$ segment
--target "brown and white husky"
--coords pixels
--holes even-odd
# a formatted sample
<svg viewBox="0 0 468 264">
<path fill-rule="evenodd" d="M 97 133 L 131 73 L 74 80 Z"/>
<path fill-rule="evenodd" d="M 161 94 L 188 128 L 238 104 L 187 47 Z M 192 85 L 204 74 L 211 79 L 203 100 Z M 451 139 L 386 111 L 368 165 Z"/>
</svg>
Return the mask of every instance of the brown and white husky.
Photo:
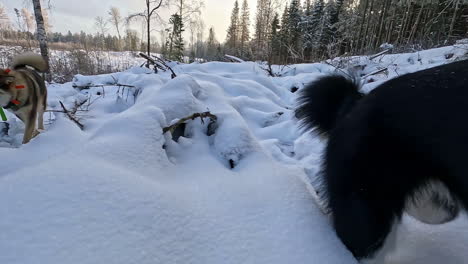
<svg viewBox="0 0 468 264">
<path fill-rule="evenodd" d="M 23 144 L 27 143 L 40 132 L 36 129 L 44 130 L 43 119 L 43 114 L 47 105 L 47 91 L 45 83 L 43 79 L 38 73 L 47 71 L 47 64 L 40 55 L 32 53 L 25 53 L 14 58 L 13 62 L 10 69 L 0 69 L 0 106 L 15 114 L 18 118 L 24 122 L 25 126 L 25 130 L 23 140 Z M 38 125 L 36 126 L 36 120 Z"/>
</svg>

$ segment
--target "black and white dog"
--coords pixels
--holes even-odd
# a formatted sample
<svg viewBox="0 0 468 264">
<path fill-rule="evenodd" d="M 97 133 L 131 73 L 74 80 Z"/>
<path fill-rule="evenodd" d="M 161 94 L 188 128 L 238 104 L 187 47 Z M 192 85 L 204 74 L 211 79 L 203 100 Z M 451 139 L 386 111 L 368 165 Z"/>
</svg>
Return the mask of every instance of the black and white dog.
<svg viewBox="0 0 468 264">
<path fill-rule="evenodd" d="M 323 164 L 322 173 L 325 195 L 337 235 L 358 260 L 371 259 L 382 252 L 383 247 L 394 225 L 398 225 L 404 212 L 425 223 L 440 224 L 451 221 L 468 208 L 468 61 L 461 61 L 405 75 L 389 81 L 381 85 L 367 95 L 360 93 L 358 82 L 336 75 L 323 77 L 304 88 L 300 96 L 296 116 L 307 129 L 315 128 L 318 133 L 328 137 Z"/>
</svg>

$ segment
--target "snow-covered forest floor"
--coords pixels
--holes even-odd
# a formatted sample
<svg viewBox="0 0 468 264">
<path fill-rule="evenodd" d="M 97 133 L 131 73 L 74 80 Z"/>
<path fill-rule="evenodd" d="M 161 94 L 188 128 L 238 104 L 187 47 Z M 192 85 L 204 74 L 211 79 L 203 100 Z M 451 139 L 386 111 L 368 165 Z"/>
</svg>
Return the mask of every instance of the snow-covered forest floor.
<svg viewBox="0 0 468 264">
<path fill-rule="evenodd" d="M 273 68 L 282 77 L 270 77 L 256 62 L 230 63 L 213 62 L 201 64 L 173 65 L 178 78 L 171 79 L 170 73 L 155 74 L 144 68 L 135 67 L 122 72 L 95 76 L 77 75 L 72 83 L 49 85 L 48 111 L 45 115 L 46 131 L 26 145 L 20 146 L 24 125 L 9 114 L 9 134 L 0 132 L 0 263 L 133 263 L 137 264 L 154 263 L 357 263 L 337 238 L 327 218 L 317 206 L 312 185 L 316 180 L 323 143 L 318 137 L 300 130 L 293 114 L 298 90 L 317 78 L 350 66 L 360 70 L 366 92 L 390 78 L 468 57 L 468 43 L 415 53 L 385 55 L 371 60 L 367 57 L 342 58 L 330 61 L 326 64 L 304 64 Z M 464 214 L 455 221 L 438 227 L 422 225 L 405 216 L 403 233 L 410 248 L 422 240 L 426 243 L 425 249 L 413 248 L 422 257 L 441 251 L 445 254 L 460 254 L 466 246 L 468 220 Z M 184 135 L 175 142 L 169 133 L 163 134 L 163 128 L 193 114 L 207 112 L 217 116 L 217 122 L 195 120 L 188 123 Z M 83 130 L 61 113 L 61 101 L 68 110 L 76 108 L 76 119 L 85 126 Z M 383 69 L 388 69 L 375 75 L 365 76 Z M 74 88 L 96 86 L 88 89 Z"/>
</svg>

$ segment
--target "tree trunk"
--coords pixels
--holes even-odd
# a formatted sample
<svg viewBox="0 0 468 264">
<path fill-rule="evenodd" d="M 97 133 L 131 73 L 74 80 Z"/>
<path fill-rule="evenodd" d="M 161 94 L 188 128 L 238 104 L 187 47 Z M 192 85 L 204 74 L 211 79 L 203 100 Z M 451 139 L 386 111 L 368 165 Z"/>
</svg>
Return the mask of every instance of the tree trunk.
<svg viewBox="0 0 468 264">
<path fill-rule="evenodd" d="M 436 13 L 437 9 L 434 5 L 435 4 L 431 4 L 430 6 L 429 4 L 428 12 L 425 12 L 425 16 L 424 21 L 421 25 L 425 25 L 423 29 L 422 35 L 422 39 L 425 40 L 426 45 L 434 46 L 434 39 L 432 35 L 431 37 L 431 33 L 433 25 L 432 19 L 433 19 Z"/>
<path fill-rule="evenodd" d="M 368 6 L 368 0 L 366 0 L 364 9 L 362 21 L 360 26 L 358 36 L 356 41 L 355 52 L 357 52 L 360 48 L 362 42 L 361 37 L 362 39 L 362 33 L 364 25 L 366 22 L 366 18 Z"/>
<path fill-rule="evenodd" d="M 411 11 L 412 3 L 408 3 L 408 8 L 403 19 L 403 23 L 398 35 L 398 37 L 396 43 L 399 44 L 401 43 L 403 38 L 404 38 L 406 32 L 405 31 L 409 22 L 410 15 Z"/>
<path fill-rule="evenodd" d="M 452 19 L 450 26 L 449 32 L 447 37 L 447 41 L 449 41 L 452 36 L 456 20 L 457 14 L 459 9 L 460 1 L 458 0 L 456 0 L 456 4 Z"/>
<path fill-rule="evenodd" d="M 150 42 L 150 28 L 151 16 L 150 11 L 151 13 L 150 6 L 150 0 L 146 0 L 147 8 L 147 43 L 147 54 L 149 58 L 151 56 L 151 52 L 150 47 L 151 49 Z M 147 65 L 149 69 L 149 61 Z"/>
<path fill-rule="evenodd" d="M 367 36 L 369 29 L 371 21 L 373 18 L 372 14 L 374 6 L 374 0 L 371 0 L 370 11 L 369 10 L 368 22 L 366 24 L 366 28 L 364 33 L 363 38 L 365 38 L 365 40 L 369 40 L 370 38 Z M 367 41 L 363 41 L 361 44 L 360 53 L 362 53 L 364 51 L 365 43 L 367 43 Z"/>
<path fill-rule="evenodd" d="M 179 13 L 180 11 L 180 17 L 182 21 L 183 18 L 183 0 L 180 0 L 180 8 Z"/>
<path fill-rule="evenodd" d="M 387 13 L 390 3 L 391 5 L 391 0 L 388 0 L 383 3 L 383 13 L 380 17 L 380 20 L 378 24 L 379 26 L 377 36 L 375 40 L 374 47 L 375 48 L 379 47 L 382 37 L 384 25 L 387 18 Z"/>
<path fill-rule="evenodd" d="M 39 41 L 41 54 L 45 61 L 47 65 L 46 78 L 46 80 L 50 82 L 51 80 L 50 70 L 49 63 L 49 57 L 47 39 L 47 33 L 45 29 L 45 25 L 44 20 L 42 13 L 42 10 L 40 0 L 32 0 L 33 4 L 36 22 L 37 28 L 37 37 L 38 41 Z"/>
<path fill-rule="evenodd" d="M 413 27 L 410 33 L 410 35 L 408 41 L 410 43 L 412 42 L 415 35 L 419 26 L 421 19 L 422 14 L 424 9 L 424 2 L 422 2 L 422 6 L 421 6 L 417 17 Z"/>
<path fill-rule="evenodd" d="M 397 10 L 398 9 L 396 5 L 394 5 L 392 15 L 388 26 L 387 29 L 386 41 L 384 42 L 391 43 L 394 31 L 393 31 L 395 23 Z"/>
</svg>

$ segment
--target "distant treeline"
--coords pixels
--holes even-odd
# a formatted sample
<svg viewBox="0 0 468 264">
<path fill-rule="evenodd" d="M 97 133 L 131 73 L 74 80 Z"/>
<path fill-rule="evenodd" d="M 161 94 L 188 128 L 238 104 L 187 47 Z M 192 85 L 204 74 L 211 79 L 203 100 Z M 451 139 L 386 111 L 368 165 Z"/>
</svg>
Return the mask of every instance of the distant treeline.
<svg viewBox="0 0 468 264">
<path fill-rule="evenodd" d="M 83 32 L 77 33 L 71 33 L 70 30 L 67 34 L 57 33 L 59 32 L 48 33 L 48 40 L 52 47 L 59 49 L 72 49 L 79 48 L 85 50 L 124 51 L 144 51 L 146 47 L 146 43 L 141 40 L 136 31 L 128 31 L 124 37 L 119 42 L 119 38 L 110 34 L 104 35 L 96 33 L 94 35 Z M 0 44 L 9 44 L 14 43 L 27 46 L 30 42 L 32 46 L 35 39 L 34 34 L 27 32 L 23 32 L 15 30 L 4 30 L 0 33 L 2 37 L 0 41 Z M 159 49 L 159 43 L 152 43 L 152 51 L 155 52 Z"/>
<path fill-rule="evenodd" d="M 468 0 L 292 0 L 287 4 L 280 0 L 257 0 L 255 16 L 252 22 L 250 9 L 246 0 L 236 1 L 232 13 L 226 39 L 222 44 L 216 38 L 213 27 L 209 28 L 207 38 L 205 34 L 206 28 L 201 15 L 202 0 L 181 0 L 180 11 L 172 15 L 170 20 L 165 23 L 160 21 L 158 32 L 160 36 L 151 36 L 150 51 L 160 53 L 170 60 L 183 60 L 188 57 L 192 60 L 210 61 L 222 59 L 224 54 L 230 54 L 246 60 L 260 60 L 278 64 L 286 64 L 318 61 L 339 56 L 347 56 L 377 52 L 381 49 L 392 47 L 394 52 L 419 50 L 453 44 L 459 39 L 468 38 Z M 77 33 L 49 33 L 48 38 L 53 48 L 116 51 L 146 51 L 148 38 L 145 34 L 145 28 L 140 32 L 124 27 L 123 21 L 130 21 L 121 17 L 118 8 L 112 7 L 108 13 L 108 19 L 96 17 L 96 27 L 99 33 L 91 34 L 83 32 Z M 13 27 L 0 6 L 0 44 L 10 43 L 34 46 L 33 26 L 27 10 L 17 10 L 17 26 Z M 112 24 L 118 36 L 108 34 L 109 27 L 108 20 Z"/>
<path fill-rule="evenodd" d="M 282 64 L 314 61 L 346 55 L 355 55 L 376 52 L 382 47 L 395 47 L 395 51 L 418 50 L 452 44 L 457 40 L 468 37 L 468 0 L 323 0 L 307 1 L 292 0 L 289 5 L 283 8 L 281 16 L 271 4 L 272 0 L 258 0 L 257 15 L 254 36 L 248 48 L 253 58 L 267 59 L 273 62 Z M 247 52 L 242 49 L 241 40 L 227 42 L 234 54 L 241 55 Z M 237 33 L 242 29 L 238 28 Z"/>
</svg>

